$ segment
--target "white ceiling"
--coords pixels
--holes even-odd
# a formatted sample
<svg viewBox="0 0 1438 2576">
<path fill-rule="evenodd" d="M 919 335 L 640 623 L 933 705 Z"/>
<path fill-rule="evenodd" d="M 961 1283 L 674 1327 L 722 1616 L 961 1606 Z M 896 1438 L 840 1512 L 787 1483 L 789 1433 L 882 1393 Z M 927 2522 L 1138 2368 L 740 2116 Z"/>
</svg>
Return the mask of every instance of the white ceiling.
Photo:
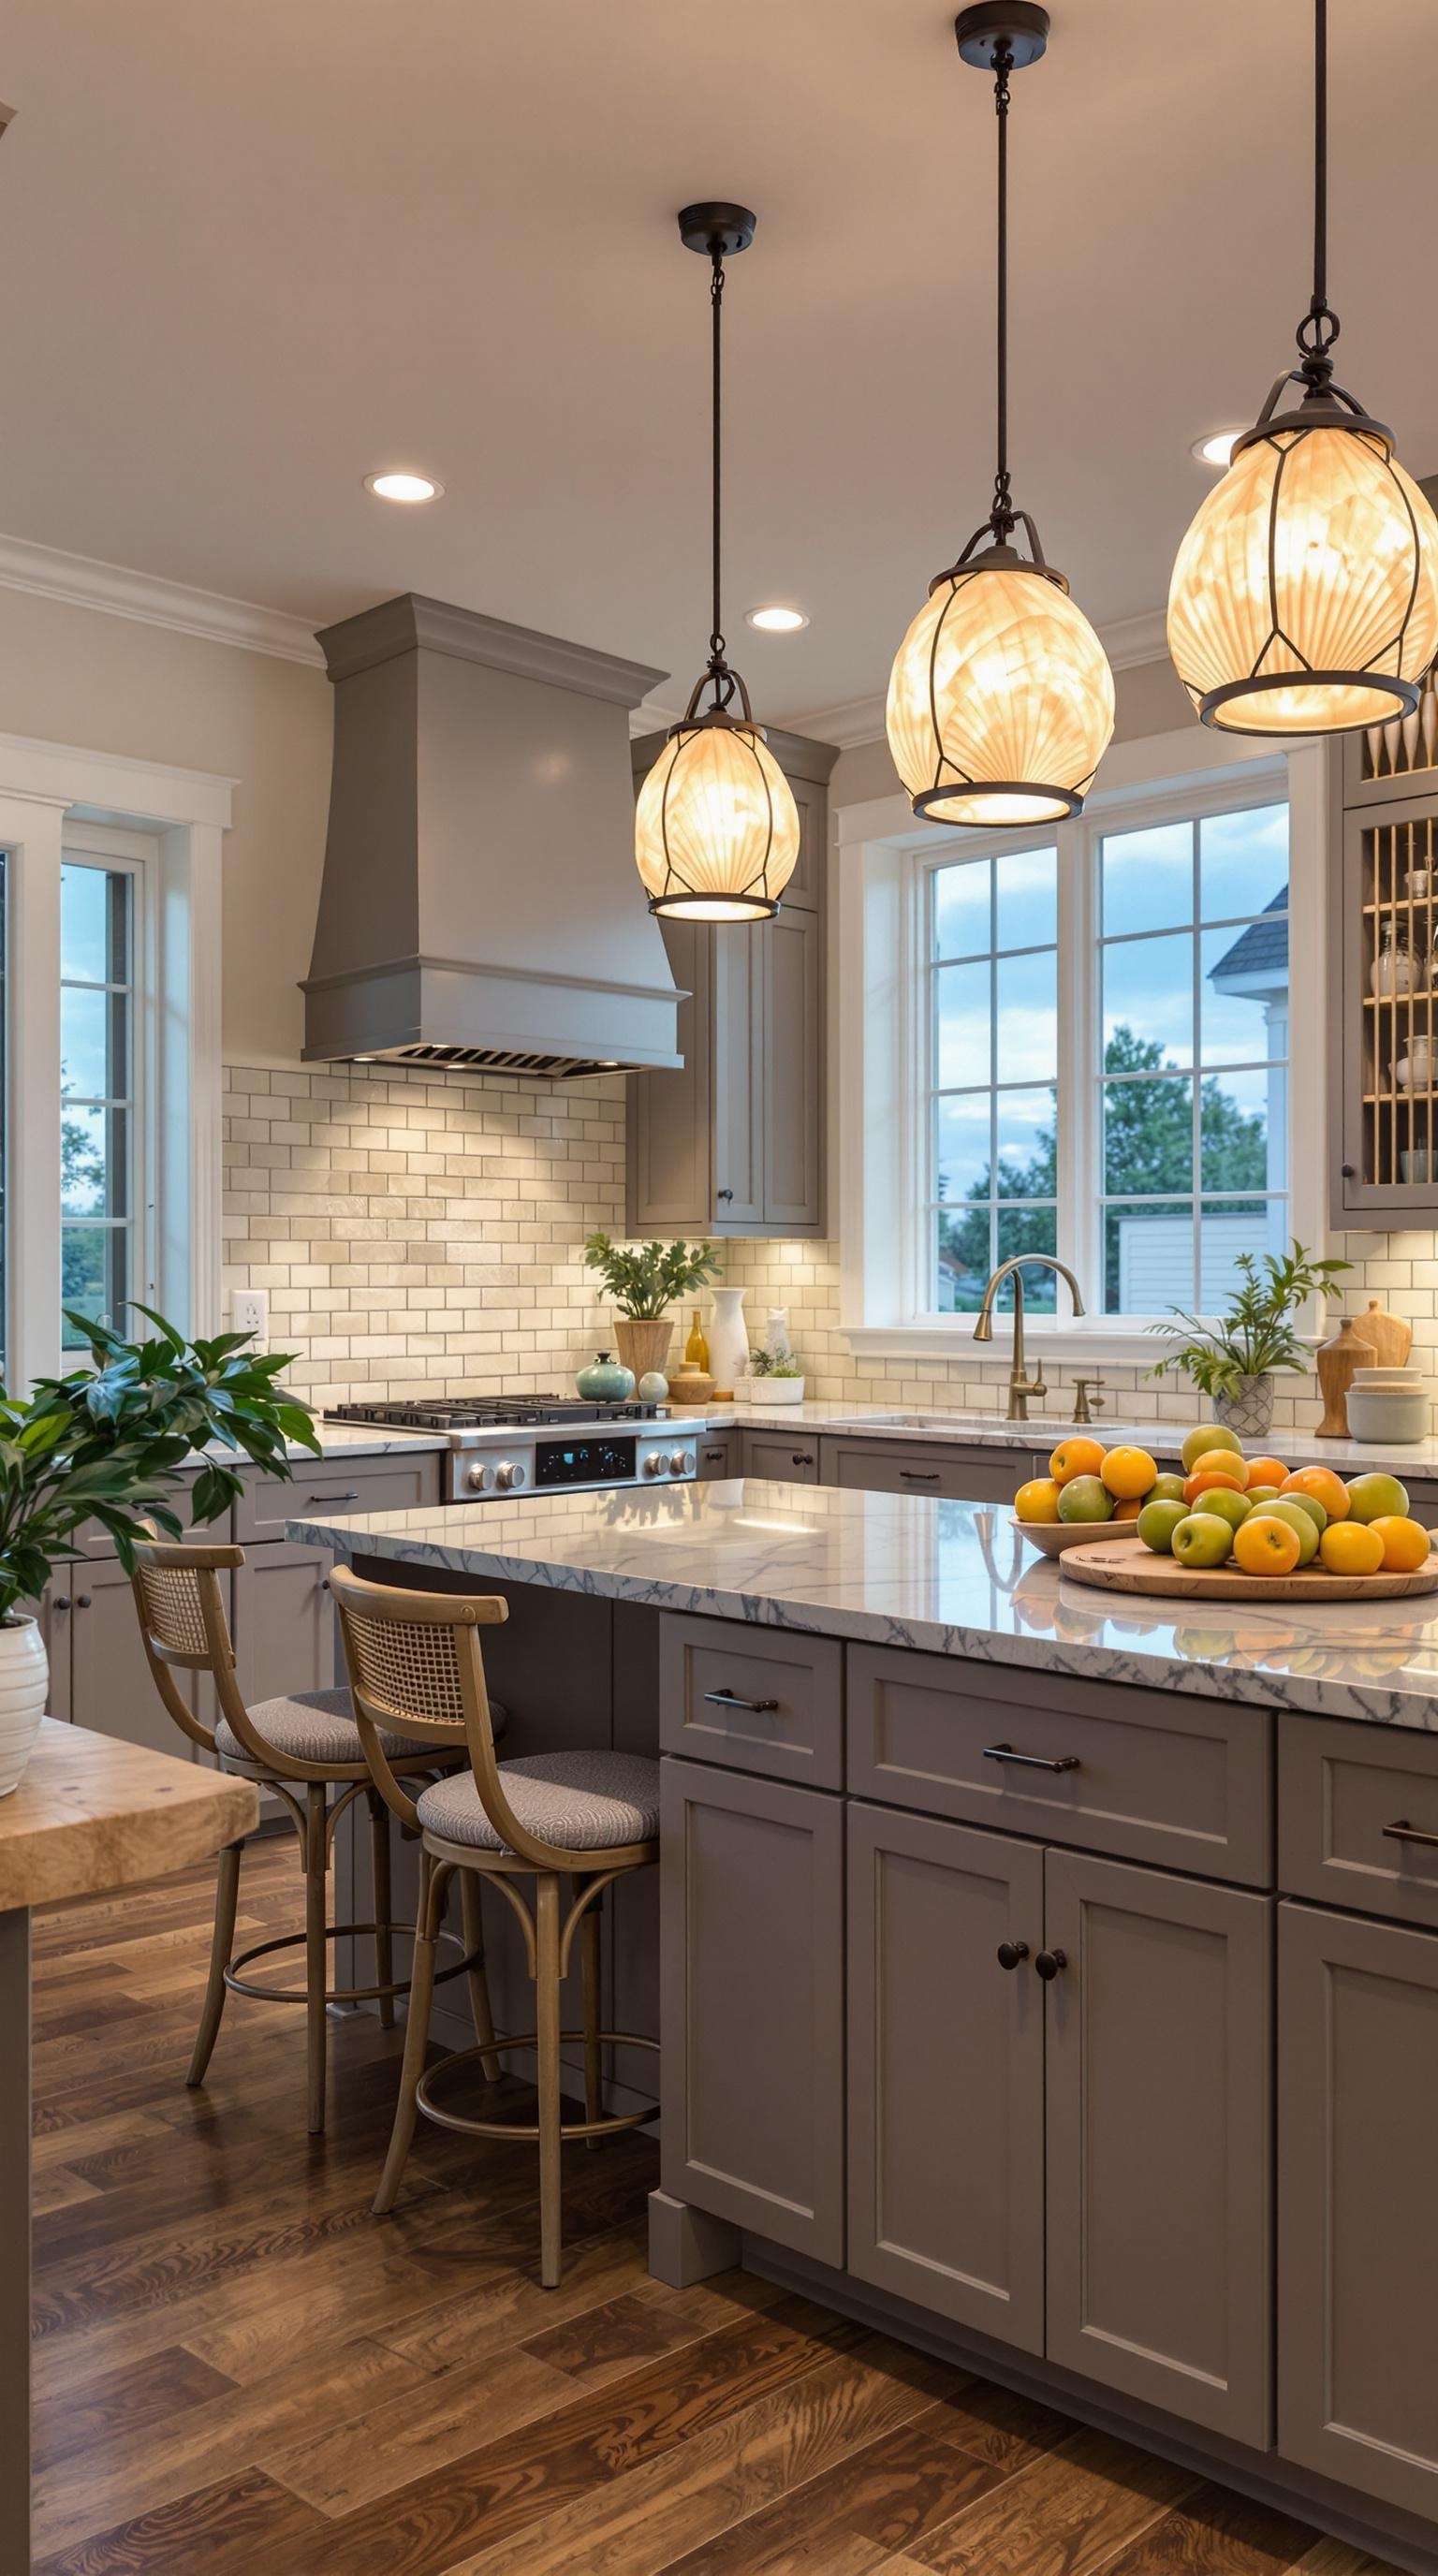
<svg viewBox="0 0 1438 2576">
<path fill-rule="evenodd" d="M 792 720 L 876 690 L 929 578 L 984 516 L 991 482 L 991 91 L 959 64 L 943 0 L 606 0 L 18 0 L 7 14 L 0 84 L 18 114 L 0 149 L 0 529 L 324 622 L 411 587 L 666 667 L 684 695 L 708 636 L 706 271 L 679 246 L 672 213 L 689 198 L 731 194 L 759 210 L 758 241 L 729 277 L 728 625 L 761 713 Z M 1252 414 L 1286 357 L 1307 290 L 1310 0 L 1058 0 L 1048 59 L 1014 84 L 1015 490 L 1100 624 L 1159 606 L 1173 549 L 1208 479 L 1187 453 L 1196 433 Z M 1333 298 L 1345 320 L 1341 374 L 1396 431 L 1414 472 L 1438 467 L 1438 380 L 1430 319 L 1438 251 L 1438 6 L 1431 0 L 1333 0 Z M 372 501 L 360 478 L 387 463 L 427 468 L 448 490 L 422 512 Z M 800 601 L 813 624 L 791 640 L 752 635 L 741 611 L 766 596 Z"/>
</svg>

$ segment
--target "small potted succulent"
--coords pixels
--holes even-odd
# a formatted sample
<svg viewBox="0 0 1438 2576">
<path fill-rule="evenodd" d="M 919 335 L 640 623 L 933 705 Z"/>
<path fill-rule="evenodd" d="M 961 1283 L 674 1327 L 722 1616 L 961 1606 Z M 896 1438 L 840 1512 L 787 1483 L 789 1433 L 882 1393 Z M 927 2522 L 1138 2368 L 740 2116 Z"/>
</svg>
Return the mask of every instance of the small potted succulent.
<svg viewBox="0 0 1438 2576">
<path fill-rule="evenodd" d="M 712 1244 L 656 1241 L 633 1247 L 618 1246 L 601 1230 L 587 1236 L 584 1249 L 585 1265 L 598 1273 L 617 1310 L 615 1337 L 621 1360 L 638 1382 L 651 1372 L 664 1372 L 673 1330 L 666 1308 L 710 1281 L 719 1269 L 719 1257 Z"/>
<path fill-rule="evenodd" d="M 81 1555 L 74 1536 L 84 1522 L 98 1521 L 111 1536 L 123 1567 L 133 1570 L 135 1542 L 159 1530 L 178 1538 L 184 1525 L 173 1498 L 178 1467 L 213 1444 L 287 1479 L 287 1440 L 321 1453 L 309 1410 L 275 1386 L 289 1356 L 248 1352 L 249 1335 L 232 1334 L 191 1342 L 159 1316 L 140 1306 L 158 1338 L 130 1344 L 109 1327 L 79 1313 L 67 1316 L 89 1344 L 93 1367 L 35 1383 L 26 1399 L 0 1391 L 0 1797 L 14 1789 L 24 1771 L 45 1708 L 49 1667 L 36 1619 L 22 1604 L 36 1600 L 55 1569 Z M 208 1456 L 184 1498 L 186 1520 L 204 1524 L 226 1510 L 242 1488 L 239 1465 Z"/>
<path fill-rule="evenodd" d="M 776 1350 L 762 1345 L 749 1350 L 748 1376 L 743 1389 L 744 1400 L 756 1404 L 797 1404 L 803 1401 L 806 1381 L 802 1366 L 787 1347 Z"/>
<path fill-rule="evenodd" d="M 1235 1263 L 1242 1281 L 1212 1328 L 1177 1306 L 1170 1310 L 1187 1330 L 1187 1337 L 1149 1372 L 1157 1379 L 1178 1368 L 1212 1401 L 1215 1419 L 1240 1435 L 1266 1438 L 1272 1421 L 1275 1370 L 1306 1372 L 1310 1361 L 1295 1329 L 1296 1313 L 1310 1295 L 1323 1293 L 1351 1264 L 1339 1259 L 1313 1259 L 1295 1238 L 1289 1255 L 1240 1253 Z M 1157 1323 L 1150 1329 L 1171 1334 L 1173 1326 Z"/>
</svg>

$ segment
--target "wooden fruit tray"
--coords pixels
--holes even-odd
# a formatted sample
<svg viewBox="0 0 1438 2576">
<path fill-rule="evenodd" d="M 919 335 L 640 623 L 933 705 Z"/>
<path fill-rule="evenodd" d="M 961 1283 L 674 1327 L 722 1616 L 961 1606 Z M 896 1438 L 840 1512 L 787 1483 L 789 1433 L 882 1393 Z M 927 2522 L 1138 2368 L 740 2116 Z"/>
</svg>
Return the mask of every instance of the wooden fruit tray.
<svg viewBox="0 0 1438 2576">
<path fill-rule="evenodd" d="M 1431 1553 L 1426 1565 L 1411 1572 L 1353 1576 L 1332 1574 L 1317 1563 L 1282 1576 L 1250 1575 L 1230 1564 L 1211 1569 L 1187 1569 L 1168 1557 L 1122 1543 L 1100 1542 L 1067 1552 L 1061 1560 L 1063 1574 L 1094 1588 L 1178 1600 L 1320 1602 L 1405 1598 L 1438 1591 L 1438 1553 Z"/>
<path fill-rule="evenodd" d="M 1058 1557 L 1079 1547 L 1105 1543 L 1116 1544 L 1137 1538 L 1137 1522 L 1097 1524 L 1026 1523 L 1013 1514 L 1009 1525 L 1043 1554 Z"/>
</svg>

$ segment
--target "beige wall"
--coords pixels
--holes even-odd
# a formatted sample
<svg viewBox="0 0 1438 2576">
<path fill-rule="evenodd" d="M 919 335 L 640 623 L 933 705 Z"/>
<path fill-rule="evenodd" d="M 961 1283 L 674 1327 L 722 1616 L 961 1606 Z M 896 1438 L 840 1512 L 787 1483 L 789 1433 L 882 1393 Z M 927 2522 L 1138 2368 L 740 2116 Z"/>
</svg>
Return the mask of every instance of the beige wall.
<svg viewBox="0 0 1438 2576">
<path fill-rule="evenodd" d="M 322 670 L 5 588 L 0 589 L 0 707 L 6 732 L 231 776 L 236 781 L 233 828 L 226 838 L 224 868 L 224 1033 L 226 1052 L 296 1059 L 301 1048 L 302 1006 L 296 983 L 309 967 L 329 785 L 330 687 Z"/>
</svg>

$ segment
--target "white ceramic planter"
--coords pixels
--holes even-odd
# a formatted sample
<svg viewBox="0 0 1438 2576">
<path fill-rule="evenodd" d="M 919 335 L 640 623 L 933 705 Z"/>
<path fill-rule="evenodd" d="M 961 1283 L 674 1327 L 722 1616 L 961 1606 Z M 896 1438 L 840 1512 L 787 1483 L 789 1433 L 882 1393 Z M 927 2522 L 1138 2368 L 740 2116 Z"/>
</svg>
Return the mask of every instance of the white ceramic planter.
<svg viewBox="0 0 1438 2576">
<path fill-rule="evenodd" d="M 789 1378 L 746 1375 L 736 1386 L 736 1395 L 739 1401 L 758 1406 L 797 1405 L 803 1401 L 806 1381 L 803 1375 Z"/>
<path fill-rule="evenodd" d="M 747 1376 L 750 1343 L 743 1308 L 744 1289 L 740 1287 L 716 1287 L 711 1292 L 712 1310 L 706 1338 L 709 1346 L 709 1372 L 713 1380 L 715 1394 L 720 1397 L 734 1392 L 741 1378 Z"/>
<path fill-rule="evenodd" d="M 26 1767 L 46 1705 L 48 1693 L 48 1663 L 45 1648 L 34 1616 L 17 1613 L 0 1625 L 0 1798 L 14 1791 Z"/>
</svg>

